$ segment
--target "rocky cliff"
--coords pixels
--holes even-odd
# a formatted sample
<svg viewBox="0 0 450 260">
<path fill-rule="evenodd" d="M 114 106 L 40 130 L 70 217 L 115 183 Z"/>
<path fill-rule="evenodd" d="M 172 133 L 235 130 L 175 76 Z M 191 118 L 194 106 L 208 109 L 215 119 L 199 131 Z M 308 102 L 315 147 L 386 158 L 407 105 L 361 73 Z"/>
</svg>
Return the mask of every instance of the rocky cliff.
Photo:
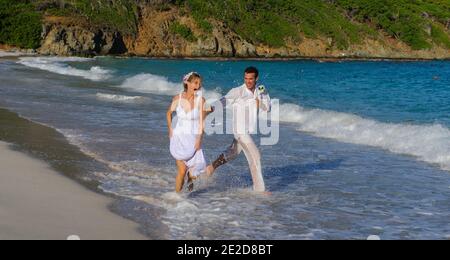
<svg viewBox="0 0 450 260">
<path fill-rule="evenodd" d="M 38 50 L 39 53 L 44 55 L 81 56 L 108 55 L 118 55 L 128 53 L 124 43 L 122 35 L 118 32 L 99 29 L 94 29 L 90 28 L 89 24 L 85 22 L 75 21 L 73 19 L 60 17 L 46 17 L 44 21 L 42 35 L 42 42 L 41 46 Z"/>
<path fill-rule="evenodd" d="M 192 17 L 173 5 L 168 5 L 165 9 L 155 8 L 154 2 L 139 5 L 135 34 L 123 34 L 116 30 L 104 28 L 93 27 L 88 20 L 54 16 L 46 16 L 43 22 L 42 44 L 37 53 L 48 55 L 62 55 L 66 56 L 77 55 L 85 56 L 104 55 L 148 56 L 157 57 L 226 57 L 249 58 L 285 58 L 318 57 L 341 58 L 349 57 L 358 58 L 391 58 L 424 59 L 450 59 L 450 50 L 437 45 L 425 50 L 414 50 L 403 42 L 379 31 L 377 37 L 365 39 L 357 44 L 351 44 L 348 48 L 340 49 L 334 46 L 332 38 L 318 37 L 314 39 L 301 35 L 298 41 L 286 41 L 285 46 L 277 48 L 249 42 L 218 20 L 208 20 L 212 27 L 210 32 L 206 33 L 198 25 Z M 171 30 L 174 24 L 186 27 L 195 38 L 187 38 Z M 166 1 L 162 0 L 156 4 Z"/>
</svg>

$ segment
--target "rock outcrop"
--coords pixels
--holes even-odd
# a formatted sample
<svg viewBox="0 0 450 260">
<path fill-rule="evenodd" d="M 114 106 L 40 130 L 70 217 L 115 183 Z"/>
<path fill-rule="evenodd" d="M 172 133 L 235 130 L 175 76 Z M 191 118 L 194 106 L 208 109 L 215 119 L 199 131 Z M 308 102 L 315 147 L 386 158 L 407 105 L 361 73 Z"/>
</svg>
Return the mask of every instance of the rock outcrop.
<svg viewBox="0 0 450 260">
<path fill-rule="evenodd" d="M 436 46 L 428 50 L 413 50 L 404 43 L 381 33 L 376 39 L 365 39 L 362 43 L 351 46 L 345 50 L 339 50 L 333 46 L 333 39 L 324 38 L 310 39 L 305 37 L 299 42 L 292 42 L 286 41 L 286 47 L 276 48 L 254 44 L 244 39 L 221 22 L 213 20 L 209 21 L 212 26 L 211 32 L 206 32 L 199 28 L 193 18 L 185 14 L 181 14 L 179 10 L 173 7 L 163 10 L 155 8 L 151 3 L 141 4 L 136 34 L 132 35 L 122 35 L 118 32 L 100 28 L 94 29 L 85 21 L 74 20 L 66 17 L 45 17 L 42 44 L 37 53 L 46 55 L 81 56 L 110 55 L 145 56 L 158 57 L 221 57 L 228 58 L 232 57 L 243 58 L 300 58 L 304 57 L 313 58 L 384 58 L 407 59 L 450 59 L 450 51 L 443 47 Z M 175 23 L 181 24 L 191 29 L 196 39 L 191 41 L 171 31 L 171 26 Z M 158 3 L 168 1 L 164 0 L 154 0 Z M 450 26 L 450 20 L 446 26 Z"/>
<path fill-rule="evenodd" d="M 43 39 L 41 47 L 37 50 L 39 54 L 48 55 L 73 56 L 84 56 L 107 55 L 117 55 L 126 54 L 127 50 L 122 37 L 119 32 L 111 32 L 106 30 L 98 29 L 93 30 L 88 27 L 72 24 L 56 23 L 54 21 L 44 23 L 42 37 Z"/>
<path fill-rule="evenodd" d="M 256 47 L 243 39 L 238 35 L 219 22 L 212 22 L 213 28 L 212 33 L 206 34 L 199 29 L 191 18 L 187 17 L 180 17 L 175 10 L 163 11 L 158 11 L 144 7 L 141 11 L 141 19 L 138 28 L 137 37 L 128 37 L 125 41 L 129 55 L 165 57 L 257 57 Z M 191 28 L 197 37 L 197 41 L 191 42 L 170 31 L 170 26 L 176 22 L 181 23 Z"/>
</svg>

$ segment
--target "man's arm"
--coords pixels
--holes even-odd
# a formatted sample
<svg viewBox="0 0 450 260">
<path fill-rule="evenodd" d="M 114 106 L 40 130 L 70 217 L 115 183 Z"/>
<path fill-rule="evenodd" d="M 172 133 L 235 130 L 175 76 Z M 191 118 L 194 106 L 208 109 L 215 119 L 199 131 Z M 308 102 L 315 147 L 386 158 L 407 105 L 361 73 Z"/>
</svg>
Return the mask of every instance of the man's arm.
<svg viewBox="0 0 450 260">
<path fill-rule="evenodd" d="M 226 95 L 219 100 L 224 108 L 228 107 L 227 106 L 227 105 L 231 105 L 236 102 L 236 101 L 240 96 L 239 92 L 239 88 L 235 88 L 231 90 L 230 90 L 227 95 Z"/>
</svg>

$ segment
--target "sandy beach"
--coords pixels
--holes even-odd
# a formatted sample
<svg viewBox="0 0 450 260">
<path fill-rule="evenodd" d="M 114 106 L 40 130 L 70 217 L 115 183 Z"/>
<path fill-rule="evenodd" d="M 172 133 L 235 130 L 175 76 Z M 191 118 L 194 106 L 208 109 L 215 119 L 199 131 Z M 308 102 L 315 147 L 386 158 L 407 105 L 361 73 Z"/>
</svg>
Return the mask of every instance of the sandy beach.
<svg viewBox="0 0 450 260">
<path fill-rule="evenodd" d="M 72 180 L 61 175 L 53 170 L 45 163 L 18 152 L 12 150 L 9 144 L 0 141 L 0 239 L 15 239 L 22 240 L 29 239 L 36 240 L 45 239 L 64 240 L 71 236 L 77 236 L 83 240 L 112 239 L 130 239 L 134 240 L 145 239 L 138 231 L 138 225 L 111 212 L 106 208 L 113 201 L 106 197 L 88 190 Z"/>
</svg>

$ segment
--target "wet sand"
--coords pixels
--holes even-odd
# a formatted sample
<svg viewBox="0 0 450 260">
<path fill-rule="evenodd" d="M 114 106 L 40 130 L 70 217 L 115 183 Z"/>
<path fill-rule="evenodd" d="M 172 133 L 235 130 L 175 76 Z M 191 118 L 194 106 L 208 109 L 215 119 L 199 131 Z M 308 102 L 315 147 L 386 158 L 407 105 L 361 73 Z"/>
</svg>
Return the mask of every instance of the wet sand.
<svg viewBox="0 0 450 260">
<path fill-rule="evenodd" d="M 11 149 L 9 144 L 0 141 L 0 239 L 47 239 L 64 240 L 73 234 L 84 240 L 91 239 L 146 239 L 138 231 L 138 225 L 109 211 L 108 207 L 113 200 L 89 190 L 81 185 L 51 169 L 48 164 Z"/>
</svg>

